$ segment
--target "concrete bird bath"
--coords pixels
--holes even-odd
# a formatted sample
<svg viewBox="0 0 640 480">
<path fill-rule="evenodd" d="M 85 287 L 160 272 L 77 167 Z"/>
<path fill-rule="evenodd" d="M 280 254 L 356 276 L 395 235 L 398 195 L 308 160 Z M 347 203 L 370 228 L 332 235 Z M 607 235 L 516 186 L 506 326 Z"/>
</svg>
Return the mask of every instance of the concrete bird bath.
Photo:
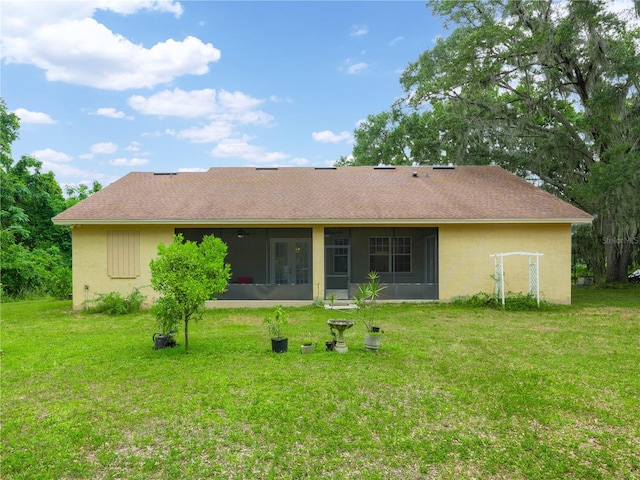
<svg viewBox="0 0 640 480">
<path fill-rule="evenodd" d="M 334 350 L 341 353 L 346 353 L 348 350 L 344 340 L 344 331 L 347 329 L 352 327 L 355 323 L 355 322 L 351 320 L 339 319 L 329 319 L 326 323 L 337 330 L 336 346 L 335 344 Z"/>
</svg>

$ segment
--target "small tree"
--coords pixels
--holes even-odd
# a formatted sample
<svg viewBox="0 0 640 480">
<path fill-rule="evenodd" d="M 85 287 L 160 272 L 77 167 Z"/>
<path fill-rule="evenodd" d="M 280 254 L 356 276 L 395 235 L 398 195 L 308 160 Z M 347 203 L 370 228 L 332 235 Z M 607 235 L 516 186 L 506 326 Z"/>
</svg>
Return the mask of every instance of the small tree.
<svg viewBox="0 0 640 480">
<path fill-rule="evenodd" d="M 211 235 L 205 236 L 200 244 L 186 240 L 179 234 L 174 237 L 174 242 L 168 246 L 158 244 L 158 257 L 150 262 L 151 284 L 161 297 L 151 310 L 164 330 L 175 328 L 180 321 L 184 321 L 185 353 L 188 353 L 188 325 L 190 320 L 201 318 L 205 301 L 225 291 L 231 274 L 230 265 L 226 263 L 227 245 L 221 240 Z"/>
</svg>

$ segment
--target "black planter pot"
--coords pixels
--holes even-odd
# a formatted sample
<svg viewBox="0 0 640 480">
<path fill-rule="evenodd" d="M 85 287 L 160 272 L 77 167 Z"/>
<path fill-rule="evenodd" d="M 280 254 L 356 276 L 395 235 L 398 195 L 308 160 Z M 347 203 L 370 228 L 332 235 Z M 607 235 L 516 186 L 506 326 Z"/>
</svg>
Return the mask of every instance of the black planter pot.
<svg viewBox="0 0 640 480">
<path fill-rule="evenodd" d="M 275 339 L 271 338 L 272 347 L 272 351 L 275 353 L 283 353 L 288 351 L 288 340 L 287 338 Z"/>
<path fill-rule="evenodd" d="M 155 333 L 152 338 L 154 345 L 153 349 L 161 349 L 166 347 L 169 337 L 166 335 L 159 333 Z"/>
<path fill-rule="evenodd" d="M 171 334 L 166 335 L 161 333 L 155 333 L 152 338 L 154 345 L 153 349 L 160 349 L 168 347 L 176 347 L 176 342 L 175 337 Z"/>
<path fill-rule="evenodd" d="M 327 341 L 326 343 L 325 341 L 326 351 L 333 351 L 336 343 L 336 341 Z"/>
<path fill-rule="evenodd" d="M 380 331 L 380 327 L 374 326 L 372 326 L 372 332 L 378 332 Z"/>
</svg>

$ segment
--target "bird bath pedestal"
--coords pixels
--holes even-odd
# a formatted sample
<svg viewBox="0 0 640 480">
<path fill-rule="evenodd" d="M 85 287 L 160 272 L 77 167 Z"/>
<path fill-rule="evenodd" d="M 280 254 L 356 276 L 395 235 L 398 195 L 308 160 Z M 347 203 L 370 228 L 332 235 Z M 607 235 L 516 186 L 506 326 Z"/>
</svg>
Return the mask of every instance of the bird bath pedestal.
<svg viewBox="0 0 640 480">
<path fill-rule="evenodd" d="M 338 333 L 337 334 L 336 344 L 334 350 L 341 353 L 344 353 L 348 351 L 347 347 L 344 340 L 344 331 L 349 328 L 353 326 L 355 322 L 351 320 L 339 319 L 327 319 L 327 324 L 336 329 Z"/>
</svg>

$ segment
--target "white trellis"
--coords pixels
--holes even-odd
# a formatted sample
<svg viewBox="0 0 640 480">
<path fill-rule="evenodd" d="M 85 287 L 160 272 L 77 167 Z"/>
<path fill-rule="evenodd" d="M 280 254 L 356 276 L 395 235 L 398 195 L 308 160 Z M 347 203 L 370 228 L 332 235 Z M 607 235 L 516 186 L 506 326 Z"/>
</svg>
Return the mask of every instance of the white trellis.
<svg viewBox="0 0 640 480">
<path fill-rule="evenodd" d="M 522 252 L 511 252 L 507 253 L 498 253 L 490 255 L 494 260 L 494 293 L 496 297 L 500 296 L 503 306 L 505 305 L 504 272 L 504 257 L 513 255 L 528 256 L 528 280 L 529 294 L 536 296 L 538 307 L 540 304 L 540 286 L 539 263 L 539 257 L 544 255 L 542 253 Z"/>
</svg>

